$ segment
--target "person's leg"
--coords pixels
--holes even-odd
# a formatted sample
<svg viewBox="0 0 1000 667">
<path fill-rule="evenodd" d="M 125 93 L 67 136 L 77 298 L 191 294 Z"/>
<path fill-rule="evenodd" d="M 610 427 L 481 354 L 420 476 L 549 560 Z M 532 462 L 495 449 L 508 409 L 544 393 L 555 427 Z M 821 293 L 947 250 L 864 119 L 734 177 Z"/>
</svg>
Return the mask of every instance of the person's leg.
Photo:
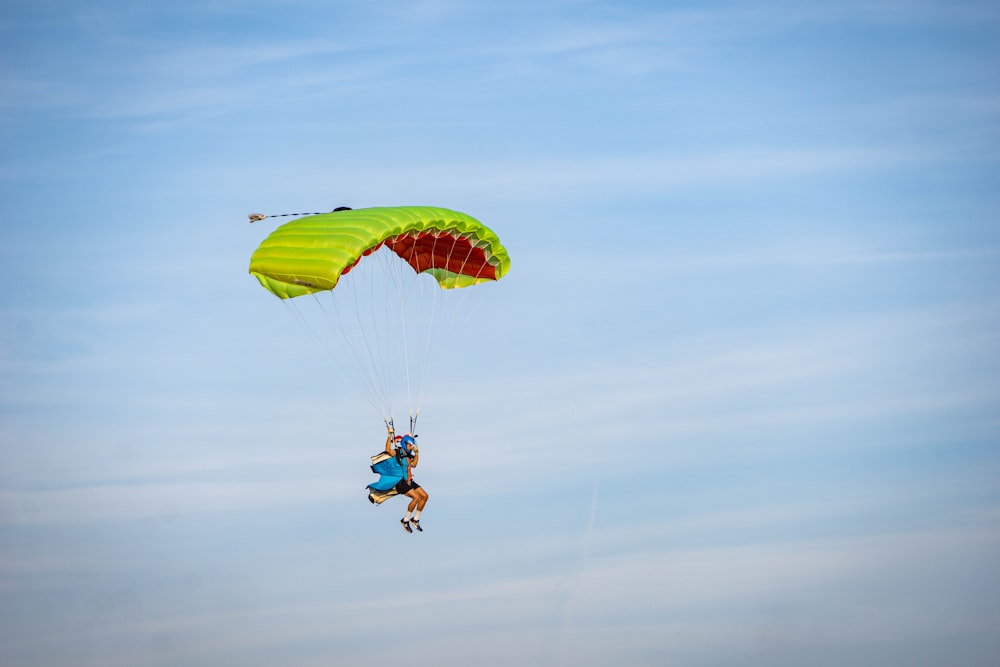
<svg viewBox="0 0 1000 667">
<path fill-rule="evenodd" d="M 417 507 L 420 501 L 420 493 L 421 489 L 417 488 L 412 488 L 404 494 L 411 499 L 408 505 L 405 520 L 409 520 L 414 511 Z"/>
<path fill-rule="evenodd" d="M 412 532 L 412 528 L 410 526 L 411 516 L 419 501 L 418 488 L 411 488 L 404 494 L 411 499 L 406 512 L 405 516 L 401 519 L 401 523 L 407 532 Z"/>
<path fill-rule="evenodd" d="M 422 532 L 422 528 L 420 524 L 420 516 L 429 496 L 424 489 L 418 486 L 415 490 L 417 493 L 417 503 L 416 510 L 413 514 L 412 522 L 417 529 Z"/>
</svg>

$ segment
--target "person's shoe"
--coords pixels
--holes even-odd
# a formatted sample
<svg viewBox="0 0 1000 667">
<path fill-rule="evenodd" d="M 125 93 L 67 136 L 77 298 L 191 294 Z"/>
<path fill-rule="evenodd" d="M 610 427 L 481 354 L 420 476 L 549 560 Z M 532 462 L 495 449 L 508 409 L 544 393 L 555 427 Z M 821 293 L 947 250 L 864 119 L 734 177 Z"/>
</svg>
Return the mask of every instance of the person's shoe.
<svg viewBox="0 0 1000 667">
<path fill-rule="evenodd" d="M 420 532 L 423 532 L 422 528 L 418 519 L 411 519 L 410 523 Z"/>
<path fill-rule="evenodd" d="M 404 519 L 401 519 L 400 522 L 406 532 L 410 533 L 414 532 L 413 531 L 411 527 L 410 522 Z"/>
</svg>

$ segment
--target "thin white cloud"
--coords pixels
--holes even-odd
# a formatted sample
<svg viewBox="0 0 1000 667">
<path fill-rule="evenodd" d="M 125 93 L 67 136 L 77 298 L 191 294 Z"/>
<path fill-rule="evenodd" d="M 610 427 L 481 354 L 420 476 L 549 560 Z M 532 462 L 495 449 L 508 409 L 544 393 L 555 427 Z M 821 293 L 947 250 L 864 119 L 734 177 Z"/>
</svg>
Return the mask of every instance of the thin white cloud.
<svg viewBox="0 0 1000 667">
<path fill-rule="evenodd" d="M 422 600 L 419 640 L 410 643 L 410 662 L 419 665 L 472 656 L 485 640 L 506 647 L 477 660 L 488 665 L 556 657 L 578 664 L 604 664 L 610 656 L 653 659 L 667 655 L 690 656 L 694 661 L 753 652 L 763 637 L 788 651 L 815 651 L 817 647 L 862 647 L 875 640 L 903 645 L 919 638 L 983 631 L 990 622 L 962 609 L 965 594 L 1000 550 L 995 513 L 968 515 L 961 525 L 923 527 L 877 535 L 788 539 L 724 546 L 693 546 L 669 538 L 670 524 L 634 526 L 637 536 L 654 531 L 666 538 L 652 547 L 624 550 L 621 531 L 595 535 L 595 557 L 578 567 L 520 576 L 501 568 L 502 575 L 482 581 L 447 583 L 447 562 L 425 561 L 407 590 Z M 311 595 L 294 595 L 294 588 L 306 582 L 290 580 L 290 593 L 251 607 L 240 604 L 238 593 L 218 600 L 211 609 L 156 605 L 143 613 L 94 616 L 64 637 L 68 647 L 88 639 L 102 646 L 116 645 L 122 664 L 147 664 L 319 643 L 341 665 L 382 659 L 377 637 L 384 630 L 370 619 L 405 616 L 412 608 L 407 596 L 332 595 L 328 585 L 319 584 Z M 491 558 L 511 558 L 510 552 L 544 552 L 548 547 L 528 541 L 513 545 L 500 540 Z M 967 580 L 944 577 L 944 588 L 932 584 L 943 563 L 974 565 Z M 733 524 L 705 519 L 707 532 L 724 533 Z M 149 642 L 158 637 L 161 651 L 150 651 Z M 351 647 L 351 637 L 365 645 L 364 651 Z M 319 565 L 306 560 L 302 567 Z"/>
<path fill-rule="evenodd" d="M 727 455 L 754 458 L 775 456 L 788 447 L 844 446 L 837 438 L 827 442 L 819 435 L 828 429 L 985 409 L 999 399 L 987 373 L 981 382 L 972 382 L 962 369 L 977 366 L 997 339 L 996 320 L 989 310 L 973 306 L 953 309 L 933 309 L 760 330 L 752 334 L 742 331 L 686 343 L 676 340 L 655 359 L 644 358 L 645 349 L 631 351 L 640 358 L 612 365 L 598 363 L 525 378 L 513 378 L 466 399 L 456 395 L 441 397 L 442 403 L 476 410 L 476 403 L 503 410 L 497 429 L 473 437 L 501 440 L 489 448 L 501 453 L 494 463 L 532 469 L 581 464 L 618 459 L 621 446 L 646 442 L 654 432 L 659 439 L 678 443 L 663 465 L 688 465 L 695 460 L 719 455 L 712 438 L 748 437 L 747 447 Z M 752 434 L 789 432 L 814 434 L 799 443 L 758 444 Z M 461 468 L 460 448 L 451 449 L 440 466 Z M 963 422 L 967 427 L 990 428 L 988 423 Z M 566 461 L 566 444 L 574 442 L 573 455 Z M 887 446 L 905 446 L 905 441 L 883 443 Z"/>
<path fill-rule="evenodd" d="M 348 489 L 334 485 L 328 477 L 318 472 L 309 480 L 301 469 L 292 481 L 186 481 L 175 483 L 148 482 L 116 485 L 98 484 L 69 489 L 4 493 L 3 506 L 16 508 L 15 523 L 70 523 L 85 524 L 101 521 L 117 521 L 129 519 L 148 519 L 164 522 L 174 521 L 179 516 L 232 511 L 344 500 L 349 496 Z"/>
<path fill-rule="evenodd" d="M 261 200 L 273 199 L 279 188 L 287 196 L 290 190 L 304 201 L 327 188 L 329 183 L 349 183 L 354 200 L 399 204 L 441 197 L 495 201 L 527 203 L 581 196 L 600 202 L 601 197 L 640 193 L 662 195 L 702 187 L 729 187 L 768 183 L 788 183 L 817 176 L 876 172 L 904 164 L 937 162 L 944 157 L 932 147 L 917 149 L 887 145 L 882 147 L 821 147 L 794 149 L 766 148 L 667 155 L 646 154 L 597 158 L 529 159 L 508 162 L 430 161 L 409 162 L 404 158 L 387 162 L 379 157 L 369 164 L 357 160 L 348 168 L 305 154 L 295 168 L 295 177 L 270 185 L 262 183 Z M 253 182 L 258 166 L 235 167 L 225 178 L 236 181 Z M 192 174 L 192 187 L 197 190 L 218 182 Z M 392 201 L 386 202 L 386 183 L 391 183 Z"/>
</svg>

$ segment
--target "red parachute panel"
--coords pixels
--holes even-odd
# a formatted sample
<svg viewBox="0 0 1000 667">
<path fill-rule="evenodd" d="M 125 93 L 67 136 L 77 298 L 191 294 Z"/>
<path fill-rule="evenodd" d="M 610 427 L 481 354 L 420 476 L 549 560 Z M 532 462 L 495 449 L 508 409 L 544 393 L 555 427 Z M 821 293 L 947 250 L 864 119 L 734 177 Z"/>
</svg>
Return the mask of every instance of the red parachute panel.
<svg viewBox="0 0 1000 667">
<path fill-rule="evenodd" d="M 420 232 L 413 234 L 401 235 L 386 241 L 384 244 L 410 265 L 418 273 L 431 268 L 444 269 L 453 273 L 477 278 L 496 279 L 496 267 L 490 264 L 483 249 L 475 247 L 468 237 L 444 233 Z"/>
</svg>

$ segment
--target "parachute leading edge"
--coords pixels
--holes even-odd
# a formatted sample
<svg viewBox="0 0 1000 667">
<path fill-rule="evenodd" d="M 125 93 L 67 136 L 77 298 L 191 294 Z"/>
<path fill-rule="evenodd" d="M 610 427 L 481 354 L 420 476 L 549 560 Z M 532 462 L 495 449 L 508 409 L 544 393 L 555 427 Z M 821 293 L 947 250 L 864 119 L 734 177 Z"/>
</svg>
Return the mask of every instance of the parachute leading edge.
<svg viewBox="0 0 1000 667">
<path fill-rule="evenodd" d="M 442 289 L 460 288 L 500 279 L 509 269 L 509 255 L 494 232 L 474 218 L 463 213 L 438 207 L 406 206 L 346 210 L 301 218 L 282 225 L 264 240 L 252 256 L 249 269 L 265 289 L 284 299 L 335 288 L 341 276 L 347 273 L 366 256 L 385 246 L 409 264 L 415 272 L 431 274 Z"/>
</svg>

